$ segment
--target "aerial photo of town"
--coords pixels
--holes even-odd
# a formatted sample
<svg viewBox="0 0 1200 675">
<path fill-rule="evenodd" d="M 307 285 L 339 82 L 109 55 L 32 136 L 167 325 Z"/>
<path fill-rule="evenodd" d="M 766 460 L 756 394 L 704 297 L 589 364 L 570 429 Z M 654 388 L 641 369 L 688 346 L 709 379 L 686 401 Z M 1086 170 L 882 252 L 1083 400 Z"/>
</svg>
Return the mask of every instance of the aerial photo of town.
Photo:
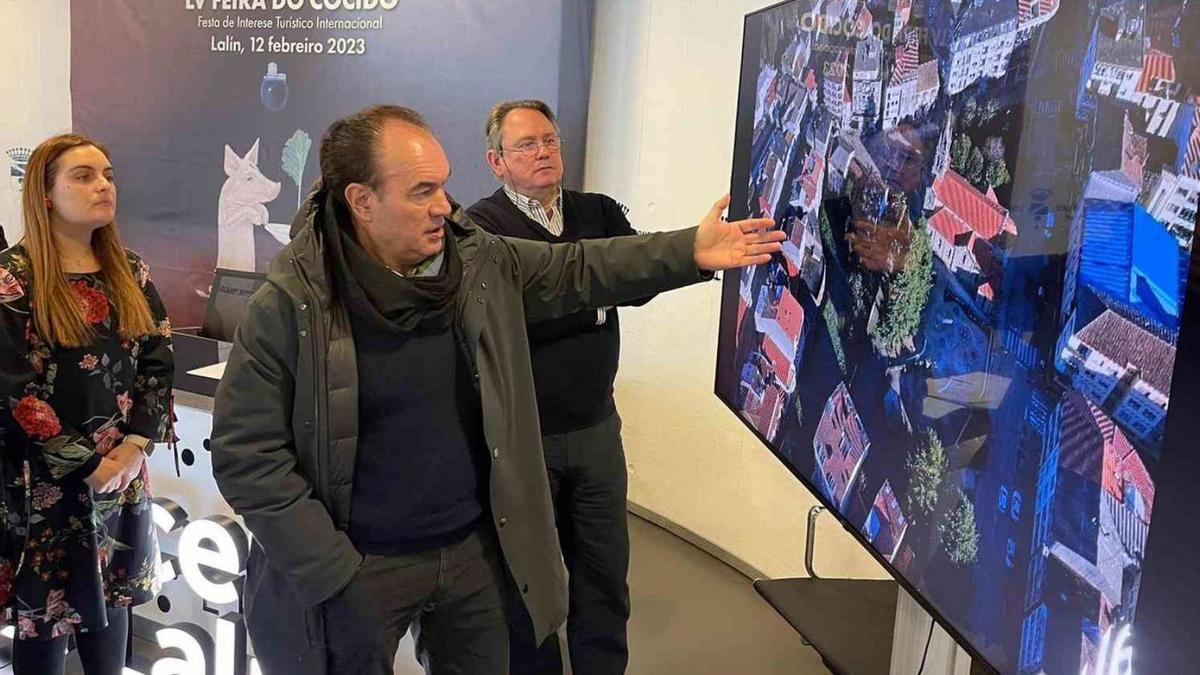
<svg viewBox="0 0 1200 675">
<path fill-rule="evenodd" d="M 716 384 L 717 395 L 1002 674 L 1095 675 L 1128 655 L 1152 516 L 1200 186 L 1200 2 L 1178 0 L 795 0 L 748 17 L 742 79 L 731 215 L 773 216 L 790 237 L 774 261 L 726 277 Z"/>
</svg>

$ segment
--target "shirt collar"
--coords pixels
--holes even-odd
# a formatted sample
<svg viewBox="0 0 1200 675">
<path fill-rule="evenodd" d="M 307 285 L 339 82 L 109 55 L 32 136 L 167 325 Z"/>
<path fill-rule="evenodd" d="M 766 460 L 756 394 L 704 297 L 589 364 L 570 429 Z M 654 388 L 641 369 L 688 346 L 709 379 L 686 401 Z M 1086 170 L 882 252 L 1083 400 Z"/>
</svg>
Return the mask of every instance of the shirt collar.
<svg viewBox="0 0 1200 675">
<path fill-rule="evenodd" d="M 411 274 L 405 275 L 389 267 L 388 269 L 398 276 L 405 278 L 433 277 L 439 274 L 444 261 L 445 254 L 444 250 L 437 254 L 428 258 L 417 266 Z"/>
<path fill-rule="evenodd" d="M 512 202 L 520 208 L 528 210 L 534 207 L 545 209 L 546 206 L 537 200 L 526 196 L 518 192 L 506 183 L 503 187 L 506 194 Z M 560 208 L 562 200 L 562 189 L 559 187 L 550 207 L 556 211 Z"/>
</svg>

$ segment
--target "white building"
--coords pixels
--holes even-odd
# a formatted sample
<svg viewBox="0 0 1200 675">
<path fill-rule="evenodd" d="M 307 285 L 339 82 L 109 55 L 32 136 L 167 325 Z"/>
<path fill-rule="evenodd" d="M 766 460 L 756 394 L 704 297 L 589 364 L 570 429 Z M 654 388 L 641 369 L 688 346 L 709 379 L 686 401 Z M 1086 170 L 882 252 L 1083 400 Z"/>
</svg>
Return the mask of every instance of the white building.
<svg viewBox="0 0 1200 675">
<path fill-rule="evenodd" d="M 823 77 L 822 96 L 824 109 L 839 126 L 843 126 L 849 121 L 850 113 L 850 95 L 848 79 L 848 52 L 842 52 L 835 58 L 826 62 L 823 71 Z"/>
<path fill-rule="evenodd" d="M 855 56 L 852 74 L 852 106 L 850 127 L 859 131 L 873 126 L 882 113 L 883 70 L 882 65 L 883 41 L 876 37 L 872 36 L 859 41 L 855 49 Z"/>
<path fill-rule="evenodd" d="M 919 116 L 926 111 L 936 102 L 940 81 L 937 61 L 933 58 L 919 64 L 918 48 L 914 40 L 907 46 L 897 47 L 893 72 L 886 91 L 882 128 L 885 130 L 893 128 L 902 120 Z"/>
<path fill-rule="evenodd" d="M 1145 444 L 1156 445 L 1161 439 L 1168 407 L 1176 348 L 1164 339 L 1109 309 L 1068 339 L 1060 355 L 1064 373 L 1071 381 L 1073 387 L 1115 420 L 1135 439 Z"/>
<path fill-rule="evenodd" d="M 1200 202 L 1200 180 L 1190 176 L 1174 174 L 1168 167 L 1164 167 L 1161 173 L 1155 180 L 1145 199 L 1144 205 L 1148 213 L 1157 220 L 1163 223 L 1178 240 L 1183 248 L 1190 250 L 1194 232 L 1198 206 Z"/>
<path fill-rule="evenodd" d="M 1010 0 L 976 0 L 959 19 L 949 46 L 949 65 L 946 77 L 946 93 L 950 96 L 962 91 L 978 80 L 985 78 L 1000 78 L 1004 76 L 1008 67 L 1010 57 L 1017 42 L 1018 24 L 1017 5 Z"/>
</svg>

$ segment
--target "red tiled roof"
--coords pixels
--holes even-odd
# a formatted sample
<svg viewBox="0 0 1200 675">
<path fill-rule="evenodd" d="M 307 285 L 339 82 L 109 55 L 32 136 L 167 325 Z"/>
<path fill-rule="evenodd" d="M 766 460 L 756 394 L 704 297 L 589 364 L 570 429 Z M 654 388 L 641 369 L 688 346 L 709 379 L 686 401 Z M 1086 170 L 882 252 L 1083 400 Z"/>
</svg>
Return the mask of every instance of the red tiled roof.
<svg viewBox="0 0 1200 675">
<path fill-rule="evenodd" d="M 847 388 L 844 383 L 838 386 L 828 400 L 814 437 L 814 445 L 819 444 L 828 446 L 832 449 L 820 470 L 833 476 L 837 486 L 837 492 L 843 493 L 847 486 L 841 483 L 848 476 L 854 474 L 855 467 L 861 462 L 866 453 L 869 441 L 862 426 L 861 421 Z M 844 433 L 848 443 L 847 453 L 843 454 L 841 450 L 841 440 Z"/>
<path fill-rule="evenodd" d="M 856 19 L 854 34 L 860 36 L 869 35 L 874 20 L 872 14 L 865 4 L 863 4 Z"/>
<path fill-rule="evenodd" d="M 816 197 L 820 194 L 820 184 L 823 180 L 825 165 L 825 158 L 823 154 L 815 152 L 809 155 L 806 159 L 801 178 L 801 184 L 806 197 L 806 202 L 811 204 Z"/>
<path fill-rule="evenodd" d="M 772 339 L 765 339 L 763 342 L 763 349 L 764 353 L 771 365 L 777 379 L 785 388 L 789 388 L 794 378 L 792 361 L 777 347 Z"/>
<path fill-rule="evenodd" d="M 1019 0 L 1018 5 L 1018 12 L 1019 20 L 1023 22 L 1028 21 L 1032 16 L 1032 6 L 1040 0 Z"/>
<path fill-rule="evenodd" d="M 1103 439 L 1103 474 L 1101 478 L 1102 488 L 1118 502 L 1125 503 L 1125 488 L 1128 484 L 1141 496 L 1146 508 L 1145 521 L 1149 522 L 1155 495 L 1155 487 L 1146 467 L 1137 451 L 1113 420 L 1094 404 L 1084 399 L 1088 408 Z"/>
<path fill-rule="evenodd" d="M 804 309 L 789 290 L 784 288 L 773 317 L 778 322 L 790 339 L 794 341 L 800 336 L 804 321 Z"/>
<path fill-rule="evenodd" d="M 1057 11 L 1059 4 L 1059 0 L 1019 0 L 1018 5 L 1018 10 L 1019 22 L 1024 23 L 1033 18 L 1033 7 L 1039 5 L 1041 9 L 1041 16 Z"/>
<path fill-rule="evenodd" d="M 889 80 L 888 85 L 893 86 L 900 83 L 909 78 L 917 75 L 917 63 L 920 57 L 920 48 L 916 40 L 912 40 L 912 36 L 916 35 L 916 31 L 906 31 L 910 37 L 900 46 L 895 48 L 895 63 L 892 67 L 892 79 Z"/>
<path fill-rule="evenodd" d="M 1175 347 L 1111 310 L 1107 310 L 1078 333 L 1078 340 L 1121 366 L 1132 365 L 1139 370 L 1143 379 L 1164 395 L 1170 395 L 1176 351 Z"/>
<path fill-rule="evenodd" d="M 975 292 L 989 301 L 994 301 L 996 293 L 1000 287 L 1003 279 L 1003 266 L 997 258 L 991 243 L 981 237 L 963 221 L 949 207 L 942 207 L 928 219 L 928 226 L 941 237 L 955 247 L 965 247 L 974 259 L 981 272 L 982 280 Z"/>
<path fill-rule="evenodd" d="M 944 174 L 936 179 L 933 184 L 933 189 L 939 201 L 965 224 L 983 238 L 990 241 L 996 238 L 1002 232 L 1016 235 L 1016 228 L 1008 211 L 998 204 L 995 200 L 981 193 L 964 178 L 953 170 L 947 170 Z"/>
<path fill-rule="evenodd" d="M 1061 404 L 1062 408 L 1060 428 L 1062 433 L 1059 465 L 1092 482 L 1101 481 L 1104 439 L 1103 430 L 1105 424 L 1111 425 L 1112 421 L 1078 391 L 1072 390 L 1064 394 Z"/>
<path fill-rule="evenodd" d="M 774 385 L 768 385 L 763 393 L 761 400 L 756 401 L 748 397 L 743 413 L 755 428 L 768 439 L 772 439 L 777 428 L 783 401 L 783 390 Z"/>
<path fill-rule="evenodd" d="M 873 504 L 873 509 L 878 515 L 881 525 L 880 531 L 875 541 L 876 546 L 886 555 L 891 555 L 898 546 L 907 526 L 907 521 L 899 506 L 898 502 L 889 481 L 885 480 L 876 497 Z"/>
<path fill-rule="evenodd" d="M 944 208 L 937 210 L 928 221 L 928 225 L 950 243 L 954 244 L 958 236 L 972 231 L 948 209 Z"/>
<path fill-rule="evenodd" d="M 1144 56 L 1142 74 L 1136 88 L 1137 92 L 1151 92 L 1158 81 L 1174 82 L 1176 75 L 1174 60 L 1171 55 L 1156 49 L 1149 49 Z"/>
<path fill-rule="evenodd" d="M 1142 497 L 1146 507 L 1146 520 L 1149 521 L 1152 515 L 1156 489 L 1153 480 L 1150 476 L 1146 467 L 1138 453 L 1132 450 L 1118 463 L 1118 471 L 1123 481 L 1132 485 L 1137 492 Z"/>
<path fill-rule="evenodd" d="M 1200 105 L 1195 105 L 1195 109 L 1192 122 L 1193 125 L 1191 134 L 1188 141 L 1186 161 L 1194 175 L 1195 168 L 1200 162 Z M 1193 100 L 1194 104 L 1200 101 Z"/>
</svg>

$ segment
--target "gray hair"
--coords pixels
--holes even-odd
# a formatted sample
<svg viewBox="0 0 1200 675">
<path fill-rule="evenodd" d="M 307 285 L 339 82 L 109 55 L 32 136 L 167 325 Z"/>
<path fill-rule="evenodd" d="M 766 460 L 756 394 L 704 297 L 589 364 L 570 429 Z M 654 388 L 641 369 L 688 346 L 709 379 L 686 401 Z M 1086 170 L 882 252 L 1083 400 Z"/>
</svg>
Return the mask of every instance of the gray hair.
<svg viewBox="0 0 1200 675">
<path fill-rule="evenodd" d="M 498 153 L 502 152 L 501 139 L 501 129 L 503 121 L 510 112 L 519 109 L 528 109 L 537 111 L 544 115 L 554 126 L 558 130 L 557 118 L 551 108 L 545 102 L 535 99 L 522 99 L 501 102 L 495 105 L 490 111 L 485 128 L 486 148 Z"/>
</svg>

